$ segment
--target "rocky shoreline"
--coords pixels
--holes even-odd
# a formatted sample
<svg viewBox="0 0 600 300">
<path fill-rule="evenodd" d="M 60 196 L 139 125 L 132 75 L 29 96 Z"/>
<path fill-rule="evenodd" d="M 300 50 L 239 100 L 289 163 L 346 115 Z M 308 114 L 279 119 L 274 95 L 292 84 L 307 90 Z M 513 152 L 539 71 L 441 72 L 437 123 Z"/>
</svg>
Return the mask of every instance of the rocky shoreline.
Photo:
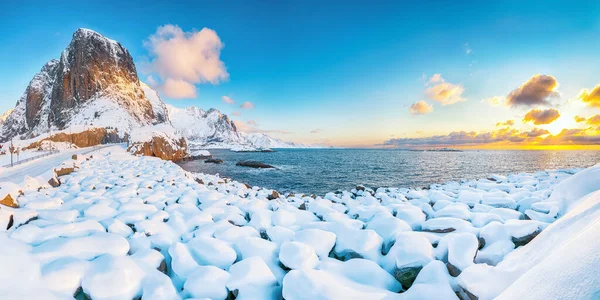
<svg viewBox="0 0 600 300">
<path fill-rule="evenodd" d="M 554 171 L 489 177 L 495 180 L 483 179 L 432 185 L 428 189 L 382 188 L 375 190 L 362 187 L 323 196 L 287 195 L 211 175 L 188 173 L 174 163 L 151 157 L 133 156 L 120 147 L 111 147 L 91 156 L 77 157 L 67 163 L 73 170 L 60 176 L 60 185 L 52 187 L 41 180 L 29 180 L 19 187 L 0 183 L 0 198 L 10 196 L 20 208 L 0 206 L 0 254 L 13 253 L 11 261 L 1 272 L 12 272 L 25 266 L 24 284 L 9 288 L 6 282 L 0 282 L 0 291 L 9 297 L 17 292 L 33 298 L 54 299 L 84 295 L 90 299 L 177 299 L 190 297 L 220 299 L 232 298 L 291 299 L 342 298 L 349 295 L 366 299 L 471 299 L 491 299 L 499 295 L 528 270 L 518 269 L 507 275 L 505 266 L 515 262 L 531 268 L 554 248 L 537 253 L 530 245 L 547 243 L 546 230 L 561 230 L 552 224 L 569 221 L 566 195 L 563 182 L 582 181 L 575 176 L 590 177 L 590 169 L 572 175 L 571 171 Z M 522 253 L 532 252 L 537 254 L 521 259 Z"/>
</svg>

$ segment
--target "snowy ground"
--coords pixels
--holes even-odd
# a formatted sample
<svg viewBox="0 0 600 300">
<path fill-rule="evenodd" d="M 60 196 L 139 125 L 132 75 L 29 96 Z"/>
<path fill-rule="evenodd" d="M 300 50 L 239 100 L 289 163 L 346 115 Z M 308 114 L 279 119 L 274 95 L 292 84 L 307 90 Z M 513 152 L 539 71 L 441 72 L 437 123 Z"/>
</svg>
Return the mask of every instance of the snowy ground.
<svg viewBox="0 0 600 300">
<path fill-rule="evenodd" d="M 0 182 L 11 182 L 17 184 L 22 184 L 27 176 L 34 177 L 40 176 L 71 157 L 75 154 L 88 153 L 91 151 L 102 149 L 111 146 L 106 145 L 104 146 L 99 146 L 76 149 L 69 149 L 63 150 L 58 153 L 43 157 L 12 167 L 0 168 Z M 41 151 L 24 151 L 21 153 L 37 153 L 38 156 L 46 152 Z M 36 156 L 37 155 L 31 155 L 30 157 Z M 22 156 L 21 159 L 25 159 Z"/>
<path fill-rule="evenodd" d="M 31 158 L 37 156 L 46 154 L 50 152 L 51 151 L 49 151 L 28 150 L 24 151 L 20 151 L 18 159 L 16 154 L 13 155 L 13 160 L 16 164 L 16 162 Z M 0 166 L 10 165 L 11 161 L 11 156 L 7 149 L 6 154 L 2 155 L 0 155 Z"/>
<path fill-rule="evenodd" d="M 0 230 L 0 295 L 12 299 L 63 299 L 86 294 L 92 299 L 163 299 L 198 298 L 223 299 L 233 296 L 240 299 L 451 299 L 474 296 L 480 299 L 515 298 L 541 299 L 560 298 L 593 299 L 600 294 L 600 256 L 589 247 L 600 247 L 597 237 L 600 232 L 600 190 L 600 166 L 576 173 L 572 170 L 493 176 L 487 179 L 433 185 L 427 190 L 395 188 L 373 191 L 362 189 L 314 198 L 301 195 L 280 195 L 272 191 L 209 175 L 188 173 L 173 163 L 155 158 L 130 156 L 122 147 L 110 147 L 75 161 L 76 172 L 60 177 L 62 185 L 56 188 L 23 186 L 19 209 L 0 207 Z"/>
</svg>

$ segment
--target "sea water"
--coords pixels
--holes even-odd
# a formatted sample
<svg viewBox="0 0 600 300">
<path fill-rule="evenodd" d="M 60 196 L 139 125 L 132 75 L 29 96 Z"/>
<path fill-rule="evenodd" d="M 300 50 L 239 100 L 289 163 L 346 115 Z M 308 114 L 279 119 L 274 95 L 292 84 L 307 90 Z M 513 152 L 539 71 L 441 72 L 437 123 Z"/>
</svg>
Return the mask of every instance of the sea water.
<svg viewBox="0 0 600 300">
<path fill-rule="evenodd" d="M 508 151 L 492 150 L 468 150 L 457 152 L 412 151 L 393 149 L 275 149 L 275 152 L 234 152 L 227 150 L 210 150 L 213 157 L 224 160 L 222 164 L 205 163 L 201 160 L 183 162 L 179 164 L 187 171 L 221 175 L 242 182 L 283 192 L 291 192 L 322 195 L 339 190 L 350 190 L 358 184 L 373 188 L 384 187 L 424 187 L 431 184 L 466 179 L 486 178 L 492 174 L 506 175 L 512 173 L 588 167 L 600 162 L 600 151 L 572 151 L 512 150 Z M 236 161 L 253 160 L 276 166 L 276 169 L 253 169 L 236 165 Z"/>
</svg>

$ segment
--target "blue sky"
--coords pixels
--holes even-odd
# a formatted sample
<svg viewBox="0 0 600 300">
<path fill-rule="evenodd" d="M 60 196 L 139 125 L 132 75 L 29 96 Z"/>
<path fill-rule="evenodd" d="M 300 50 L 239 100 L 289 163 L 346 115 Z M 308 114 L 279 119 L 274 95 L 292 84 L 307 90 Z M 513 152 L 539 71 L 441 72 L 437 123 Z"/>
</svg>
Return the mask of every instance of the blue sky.
<svg viewBox="0 0 600 300">
<path fill-rule="evenodd" d="M 254 131 L 271 131 L 278 137 L 303 142 L 319 142 L 348 146 L 370 146 L 392 138 L 419 137 L 444 134 L 459 130 L 492 131 L 498 121 L 522 118 L 528 109 L 491 106 L 481 99 L 506 96 L 536 74 L 549 74 L 558 81 L 560 96 L 555 101 L 557 106 L 575 99 L 582 88 L 590 89 L 600 83 L 600 4 L 596 1 L 506 1 L 495 3 L 444 1 L 421 2 L 383 1 L 377 3 L 324 1 L 226 1 L 220 4 L 197 1 L 175 4 L 167 2 L 90 3 L 66 1 L 22 4 L 17 1 L 4 2 L 0 17 L 0 64 L 0 111 L 10 109 L 23 92 L 32 76 L 49 60 L 58 57 L 78 27 L 90 28 L 122 43 L 138 63 L 148 59 L 150 53 L 143 43 L 162 26 L 168 24 L 176 25 L 186 32 L 208 28 L 214 30 L 224 45 L 219 58 L 225 65 L 230 78 L 218 84 L 198 84 L 196 99 L 172 99 L 161 94 L 165 102 L 181 107 L 194 105 L 204 108 L 216 107 L 225 113 L 241 112 L 241 116 L 231 117 L 240 122 L 255 121 Z M 433 74 L 441 74 L 443 81 L 462 88 L 462 101 L 444 106 L 427 96 L 426 90 L 436 83 L 427 83 Z M 422 100 L 433 106 L 433 111 L 419 115 L 410 113 L 409 106 Z M 248 111 L 223 102 L 222 96 L 229 96 L 238 104 L 249 100 L 256 106 Z M 590 109 L 580 104 L 565 108 L 563 115 L 585 115 Z M 534 126 L 517 121 L 523 130 Z M 145 80 L 149 74 L 142 74 L 138 65 L 141 80 Z M 561 129 L 548 124 L 549 131 Z"/>
</svg>

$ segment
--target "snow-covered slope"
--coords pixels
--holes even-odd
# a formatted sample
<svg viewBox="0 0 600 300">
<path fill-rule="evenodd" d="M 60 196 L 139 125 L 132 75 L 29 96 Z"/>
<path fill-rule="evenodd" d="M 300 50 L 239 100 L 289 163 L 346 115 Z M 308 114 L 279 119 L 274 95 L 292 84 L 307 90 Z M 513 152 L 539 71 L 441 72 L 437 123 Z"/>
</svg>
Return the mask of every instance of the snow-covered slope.
<svg viewBox="0 0 600 300">
<path fill-rule="evenodd" d="M 308 148 L 317 147 L 317 146 L 285 141 L 281 139 L 272 137 L 265 133 L 242 133 L 242 136 L 251 144 L 257 148 Z"/>
<path fill-rule="evenodd" d="M 247 145 L 248 143 L 238 131 L 234 123 L 230 120 L 228 116 L 215 109 L 211 109 L 207 111 L 191 106 L 183 109 L 175 107 L 171 105 L 167 105 L 168 114 L 172 124 L 188 141 L 190 147 L 197 148 L 231 148 L 240 145 Z"/>
<path fill-rule="evenodd" d="M 166 105 L 168 112 L 169 118 L 173 126 L 186 137 L 191 148 L 205 148 L 212 149 L 216 148 L 235 149 L 241 148 L 246 149 L 285 148 L 305 148 L 310 146 L 291 142 L 287 142 L 280 139 L 274 138 L 264 133 L 246 133 L 238 131 L 234 123 L 227 115 L 223 114 L 218 109 L 209 109 L 208 111 L 192 106 L 185 108 L 178 108 L 171 105 Z"/>
</svg>

